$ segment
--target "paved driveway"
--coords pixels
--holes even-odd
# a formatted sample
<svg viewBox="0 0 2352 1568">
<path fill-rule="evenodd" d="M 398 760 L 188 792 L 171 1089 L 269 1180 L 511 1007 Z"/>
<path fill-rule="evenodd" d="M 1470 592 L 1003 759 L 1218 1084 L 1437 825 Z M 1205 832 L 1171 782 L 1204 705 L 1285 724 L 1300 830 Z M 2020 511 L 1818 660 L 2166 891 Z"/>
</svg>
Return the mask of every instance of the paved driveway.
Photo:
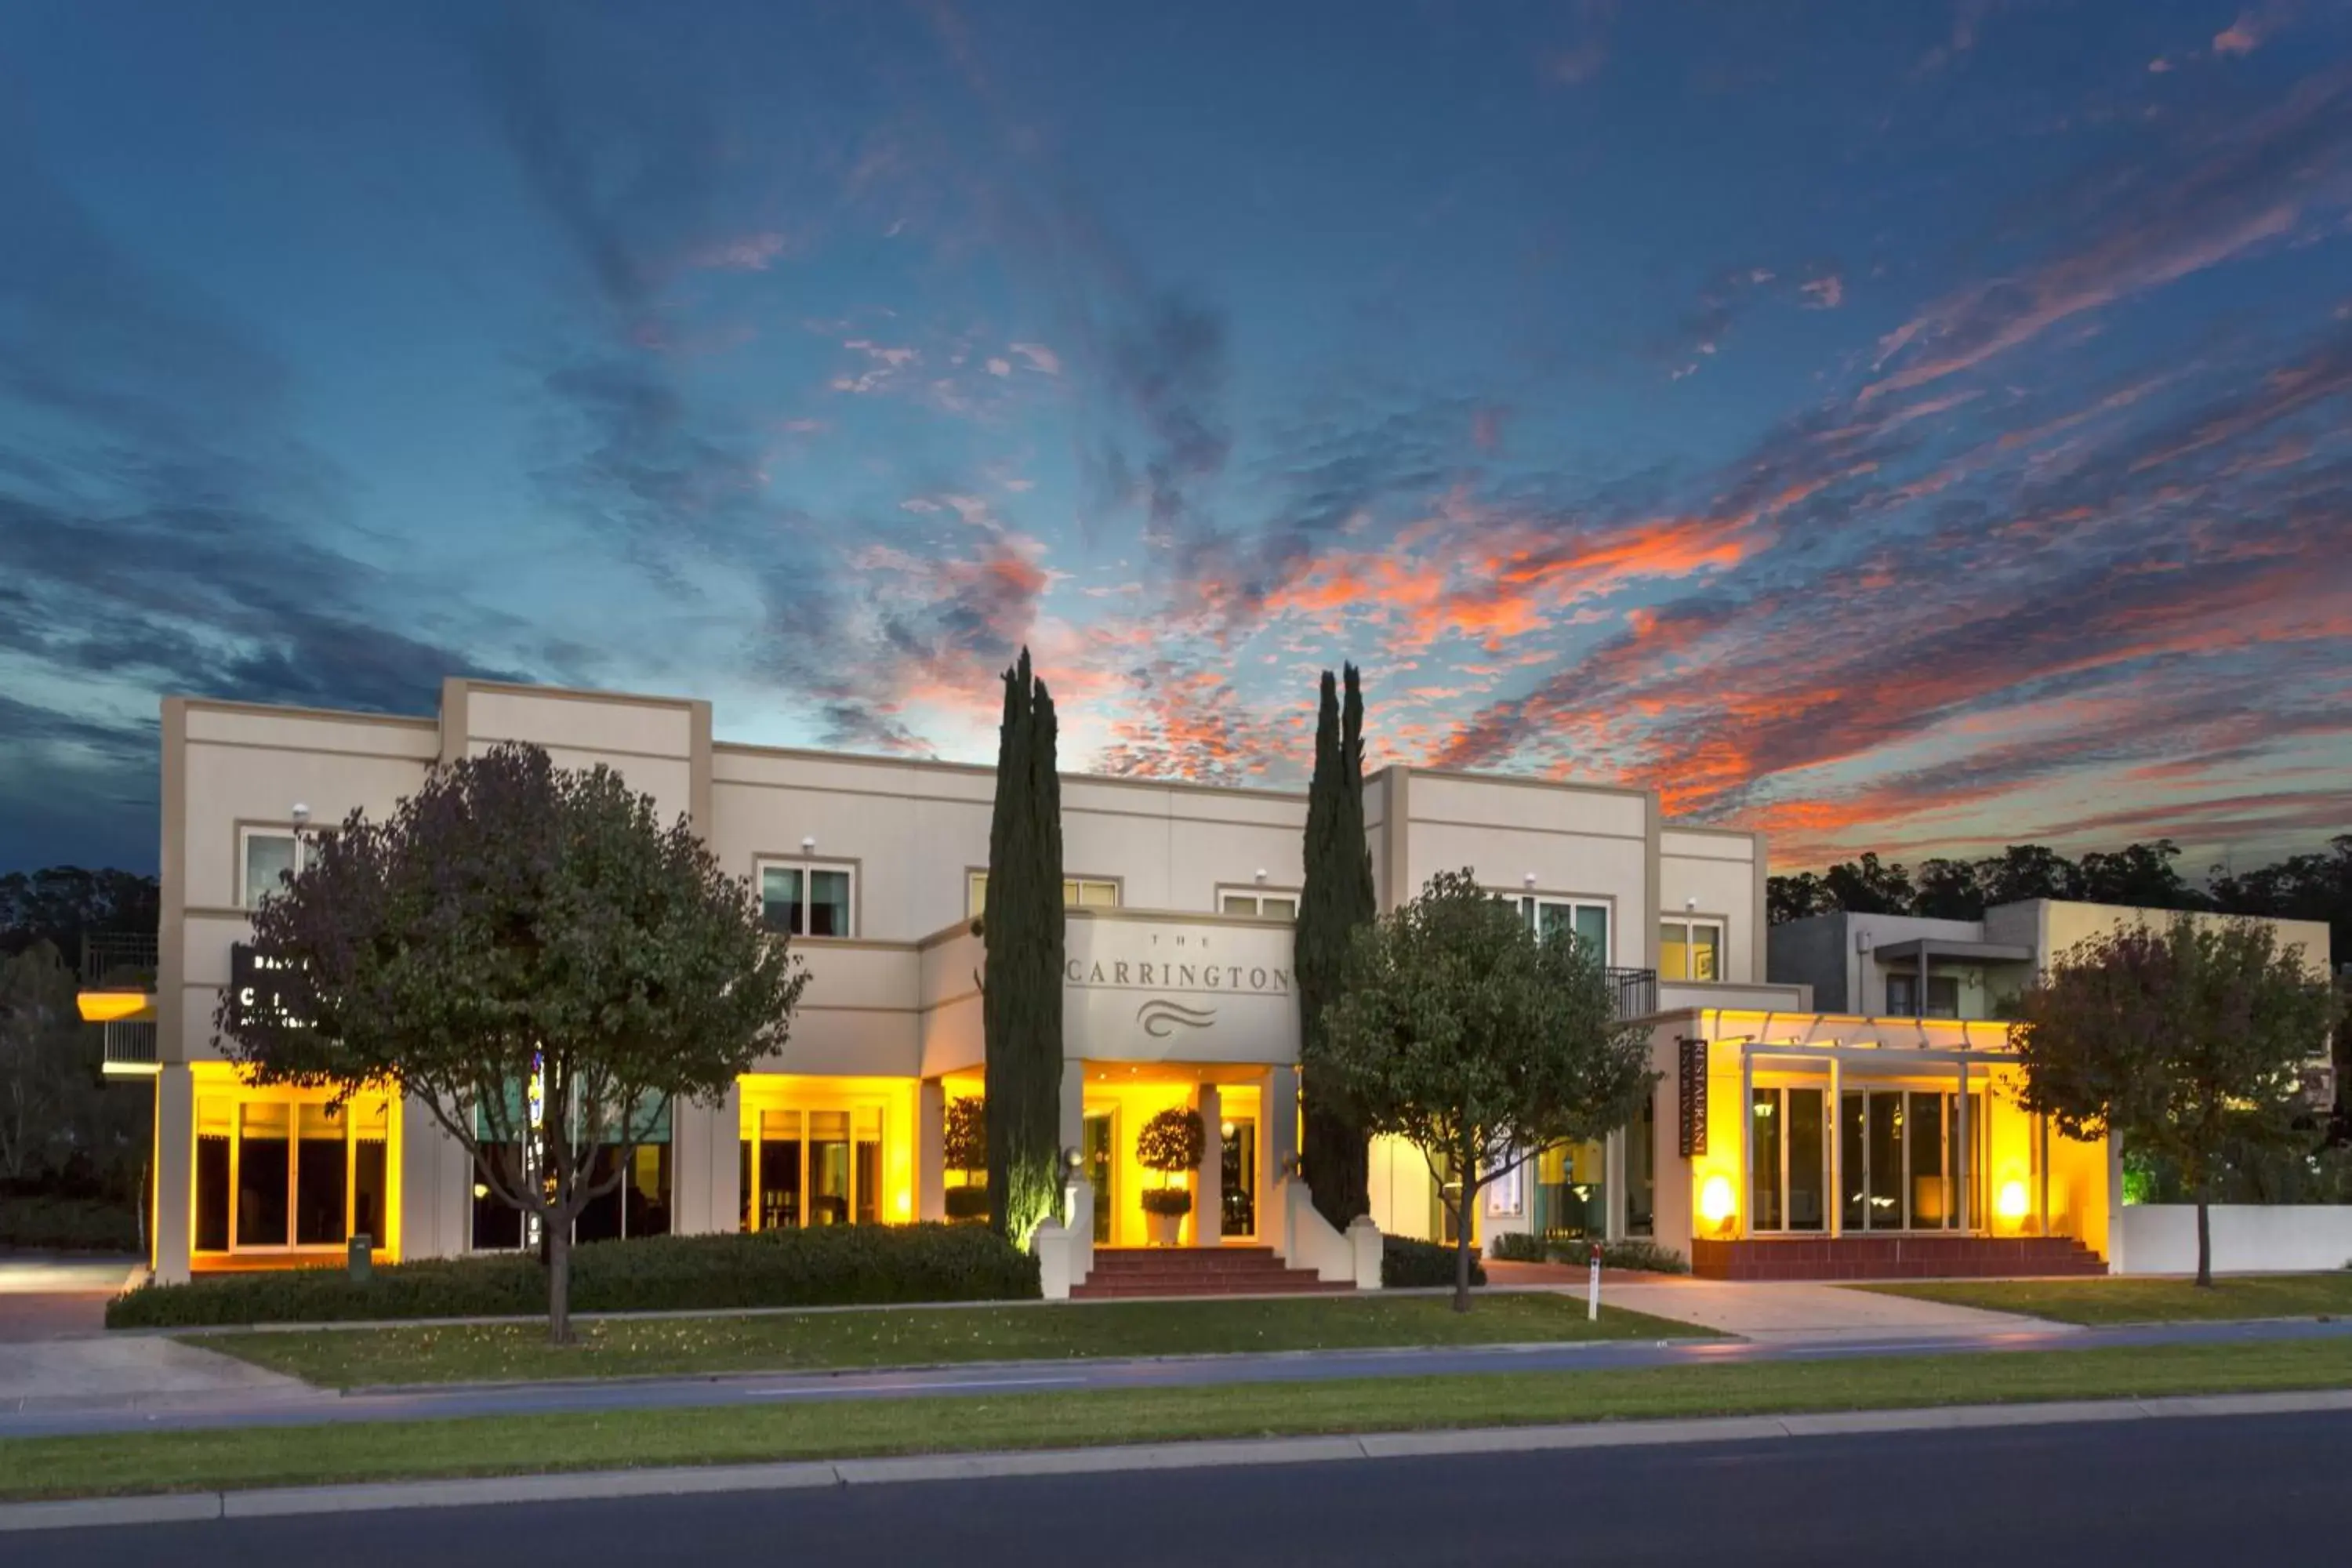
<svg viewBox="0 0 2352 1568">
<path fill-rule="evenodd" d="M 322 1397 L 298 1381 L 163 1337 L 144 1334 L 104 1334 L 103 1306 L 138 1270 L 134 1260 L 0 1255 L 0 1412 L 109 1409 L 179 1408 L 227 1397 L 243 1402 Z"/>
<path fill-rule="evenodd" d="M 1822 1284 L 1739 1282 L 1652 1276 L 1647 1282 L 1604 1286 L 1604 1302 L 1766 1342 L 1874 1341 L 1991 1334 L 2011 1331 L 2052 1332 L 2063 1327 L 2042 1320 Z"/>
</svg>

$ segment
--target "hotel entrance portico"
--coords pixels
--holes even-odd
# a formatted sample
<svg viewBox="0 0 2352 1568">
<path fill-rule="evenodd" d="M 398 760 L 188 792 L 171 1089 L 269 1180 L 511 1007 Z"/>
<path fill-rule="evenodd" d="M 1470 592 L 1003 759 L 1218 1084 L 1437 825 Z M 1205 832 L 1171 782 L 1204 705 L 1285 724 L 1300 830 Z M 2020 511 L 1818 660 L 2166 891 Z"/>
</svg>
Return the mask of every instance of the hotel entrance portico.
<svg viewBox="0 0 2352 1568">
<path fill-rule="evenodd" d="M 2003 1024 L 1689 1011 L 1657 1025 L 1659 1238 L 1684 1226 L 1698 1271 L 1751 1278 L 1853 1278 L 1981 1272 L 1996 1262 L 2010 1271 L 2072 1272 L 2105 1245 L 2109 1186 L 2106 1148 L 2067 1140 L 2017 1104 L 2018 1067 Z"/>
</svg>

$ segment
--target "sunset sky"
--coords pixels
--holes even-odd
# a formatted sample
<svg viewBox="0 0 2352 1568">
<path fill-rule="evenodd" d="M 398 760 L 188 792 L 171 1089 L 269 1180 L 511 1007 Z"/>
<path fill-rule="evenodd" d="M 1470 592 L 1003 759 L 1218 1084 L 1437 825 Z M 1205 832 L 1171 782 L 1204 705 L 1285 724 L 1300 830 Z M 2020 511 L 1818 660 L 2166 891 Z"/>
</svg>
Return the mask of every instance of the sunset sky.
<svg viewBox="0 0 2352 1568">
<path fill-rule="evenodd" d="M 1066 767 L 1248 784 L 1303 779 L 1318 669 L 1353 658 L 1367 669 L 1373 760 L 1654 784 L 1675 815 L 1769 830 L 1779 871 L 1870 847 L 1909 858 L 2034 839 L 2078 850 L 2163 835 L 2241 868 L 2352 826 L 2352 8 L 2341 4 L 1245 4 L 416 5 L 19 2 L 0 10 L 0 869 L 64 861 L 153 867 L 162 693 L 429 713 L 445 672 L 711 698 L 720 739 L 990 758 L 999 668 L 1026 640 L 1059 698 Z"/>
</svg>

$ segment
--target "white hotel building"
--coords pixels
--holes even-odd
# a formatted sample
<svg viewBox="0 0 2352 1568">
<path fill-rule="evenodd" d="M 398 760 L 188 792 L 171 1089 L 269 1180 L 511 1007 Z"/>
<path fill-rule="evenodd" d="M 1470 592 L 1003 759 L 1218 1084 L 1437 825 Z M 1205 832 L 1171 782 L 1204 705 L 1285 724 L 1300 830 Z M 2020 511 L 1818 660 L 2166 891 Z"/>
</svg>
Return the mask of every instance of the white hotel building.
<svg viewBox="0 0 2352 1568">
<path fill-rule="evenodd" d="M 110 1068 L 157 1075 L 152 1263 L 159 1277 L 337 1259 L 356 1232 L 393 1259 L 517 1246 L 515 1216 L 478 1198 L 465 1153 L 424 1114 L 379 1099 L 329 1115 L 325 1094 L 246 1085 L 213 1036 L 213 1014 L 253 905 L 301 855 L 300 825 L 387 814 L 435 765 L 510 740 L 541 744 L 563 766 L 611 765 L 669 815 L 685 813 L 728 870 L 751 879 L 813 974 L 783 1048 L 741 1079 L 720 1105 L 678 1105 L 612 1200 L 581 1221 L 581 1237 L 940 1218 L 958 1173 L 940 1156 L 946 1104 L 982 1090 L 981 943 L 970 931 L 985 868 L 993 777 L 982 767 L 715 742 L 709 703 L 448 679 L 436 717 L 400 718 L 170 698 L 163 707 L 162 928 L 152 973 L 88 975 L 84 1013 L 110 1021 Z M 1605 1142 L 1548 1152 L 1480 1204 L 1480 1228 L 1655 1239 L 1718 1273 L 1897 1272 L 1929 1246 L 1945 1273 L 1996 1244 L 2103 1245 L 2110 1184 L 2104 1150 L 2053 1142 L 1991 1089 L 2006 1070 L 2006 1039 L 1983 1025 L 1818 1016 L 1804 986 L 1764 984 L 1766 849 L 1759 835 L 1667 822 L 1652 792 L 1392 767 L 1366 780 L 1369 847 L 1381 907 L 1397 905 L 1437 870 L 1466 867 L 1538 921 L 1569 921 L 1605 953 L 1627 1015 L 1649 1020 L 1662 1075 L 1649 1116 Z M 1295 1190 L 1298 1079 L 1291 919 L 1301 878 L 1304 793 L 1071 775 L 1063 784 L 1068 961 L 1062 1138 L 1083 1174 L 1075 1277 L 1091 1268 L 1092 1249 L 1145 1241 L 1134 1134 L 1160 1108 L 1196 1105 L 1212 1132 L 1185 1243 L 1259 1245 L 1331 1275 L 1328 1232 Z M 1913 1110 L 1896 1228 L 1843 1220 L 1837 1107 L 1866 1093 Z M 1421 1156 L 1388 1142 L 1374 1146 L 1371 1216 L 1384 1231 L 1435 1237 L 1445 1223 Z"/>
</svg>

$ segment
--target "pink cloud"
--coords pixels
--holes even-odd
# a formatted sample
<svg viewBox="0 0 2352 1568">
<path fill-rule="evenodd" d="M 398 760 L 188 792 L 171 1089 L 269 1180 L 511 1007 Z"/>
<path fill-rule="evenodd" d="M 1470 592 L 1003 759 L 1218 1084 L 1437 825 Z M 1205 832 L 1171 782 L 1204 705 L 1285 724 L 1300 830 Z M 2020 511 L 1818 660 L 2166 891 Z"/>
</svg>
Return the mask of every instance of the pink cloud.
<svg viewBox="0 0 2352 1568">
<path fill-rule="evenodd" d="M 1040 344 L 1025 342 L 1014 342 L 1007 345 L 1010 353 L 1026 361 L 1033 369 L 1048 375 L 1060 375 L 1063 366 L 1059 356 L 1051 349 Z"/>
<path fill-rule="evenodd" d="M 2252 53 L 2264 40 L 2266 25 L 2258 19 L 2252 11 L 2240 14 L 2231 26 L 2215 35 L 2210 44 L 2216 56 L 2243 56 Z"/>
<path fill-rule="evenodd" d="M 766 271 L 772 261 L 793 248 L 791 237 L 782 232 L 767 231 L 716 243 L 694 253 L 688 258 L 688 265 L 701 270 Z"/>
<path fill-rule="evenodd" d="M 1843 280 L 1838 274 L 1831 273 L 1801 285 L 1801 292 L 1807 296 L 1809 308 L 1822 310 L 1835 310 L 1843 304 L 1844 290 Z"/>
</svg>

